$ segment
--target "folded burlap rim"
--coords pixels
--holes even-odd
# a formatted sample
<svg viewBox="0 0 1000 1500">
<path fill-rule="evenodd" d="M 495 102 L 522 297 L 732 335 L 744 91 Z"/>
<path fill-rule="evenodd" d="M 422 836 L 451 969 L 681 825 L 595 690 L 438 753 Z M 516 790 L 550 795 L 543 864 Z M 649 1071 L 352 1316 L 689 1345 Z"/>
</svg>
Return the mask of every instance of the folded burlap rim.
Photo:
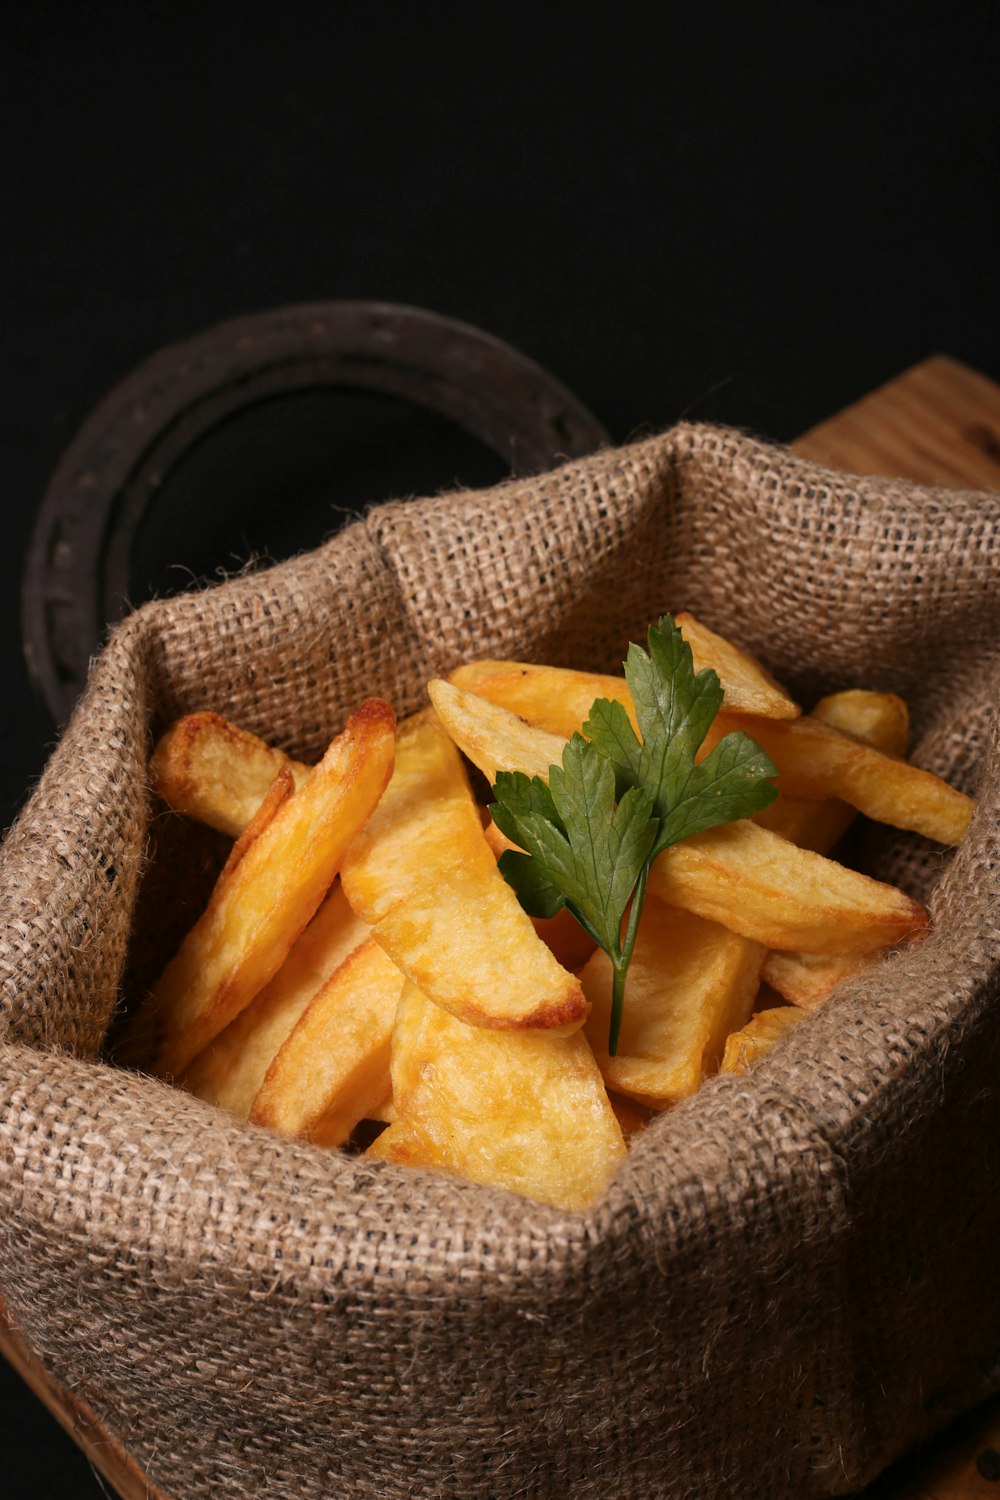
<svg viewBox="0 0 1000 1500">
<path fill-rule="evenodd" d="M 165 1491 L 180 1496 L 828 1496 L 855 1489 L 909 1444 L 1000 1383 L 1000 1298 L 993 1253 L 1000 1234 L 998 1060 L 998 769 L 1000 498 L 834 474 L 729 430 L 686 424 L 640 443 L 492 490 L 382 505 L 306 557 L 138 611 L 116 631 L 47 770 L 0 854 L 0 1285 L 26 1335 L 57 1377 L 90 1402 Z M 912 705 L 914 758 L 980 797 L 974 825 L 957 855 L 881 830 L 867 844 L 865 867 L 931 901 L 932 935 L 848 987 L 744 1079 L 717 1079 L 642 1135 L 598 1206 L 575 1216 L 438 1174 L 408 1172 L 245 1129 L 176 1090 L 102 1062 L 101 1050 L 125 992 L 161 961 L 211 865 L 211 850 L 161 810 L 151 819 L 144 769 L 153 738 L 173 716 L 210 706 L 304 758 L 316 757 L 362 695 L 385 695 L 403 714 L 421 705 L 425 680 L 476 654 L 611 669 L 662 609 L 689 609 L 757 654 L 803 701 L 850 684 L 898 690 Z M 163 921 L 135 929 L 140 889 Z"/>
</svg>

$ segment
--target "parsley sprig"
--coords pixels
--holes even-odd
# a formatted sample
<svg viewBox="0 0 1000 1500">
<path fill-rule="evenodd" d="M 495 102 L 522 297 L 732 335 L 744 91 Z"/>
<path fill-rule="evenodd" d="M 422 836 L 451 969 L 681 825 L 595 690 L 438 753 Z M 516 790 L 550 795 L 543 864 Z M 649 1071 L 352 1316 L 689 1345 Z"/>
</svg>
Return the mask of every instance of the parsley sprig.
<svg viewBox="0 0 1000 1500">
<path fill-rule="evenodd" d="M 551 916 L 565 906 L 611 960 L 614 975 L 608 1053 L 617 1053 L 627 973 L 636 940 L 649 868 L 661 851 L 694 833 L 761 811 L 777 796 L 775 765 L 744 732 L 725 735 L 699 763 L 695 760 L 723 700 L 718 674 L 707 668 L 695 674 L 691 649 L 668 614 L 648 631 L 648 652 L 631 643 L 624 668 L 640 732 L 638 736 L 622 704 L 605 699 L 595 701 L 583 729 L 567 742 L 560 766 L 551 766 L 548 781 L 518 772 L 498 772 L 491 811 L 495 824 L 519 848 L 504 853 L 498 866 L 530 916 Z"/>
</svg>

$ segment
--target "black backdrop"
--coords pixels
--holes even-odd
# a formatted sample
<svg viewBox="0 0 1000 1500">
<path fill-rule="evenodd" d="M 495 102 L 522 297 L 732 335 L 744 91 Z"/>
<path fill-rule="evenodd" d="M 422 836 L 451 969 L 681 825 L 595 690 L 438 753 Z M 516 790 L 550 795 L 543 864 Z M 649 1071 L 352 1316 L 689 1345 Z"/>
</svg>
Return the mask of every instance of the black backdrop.
<svg viewBox="0 0 1000 1500">
<path fill-rule="evenodd" d="M 151 351 L 233 315 L 298 301 L 369 297 L 421 305 L 483 326 L 551 369 L 621 440 L 689 414 L 788 439 L 927 354 L 943 349 L 1000 379 L 997 265 L 999 14 L 989 0 L 929 4 L 819 0 L 749 5 L 330 4 L 60 7 L 39 2 L 6 13 L 3 112 L 6 229 L 0 239 L 2 516 L 0 818 L 9 824 L 54 740 L 53 724 L 32 698 L 21 656 L 17 594 L 35 506 L 63 447 L 100 396 Z M 439 422 L 379 399 L 327 395 L 269 405 L 238 421 L 185 463 L 146 526 L 130 581 L 135 598 L 319 540 L 346 509 L 369 500 L 501 477 L 498 462 Z M 101 1494 L 88 1467 L 3 1366 L 0 1376 L 5 1498 Z"/>
</svg>

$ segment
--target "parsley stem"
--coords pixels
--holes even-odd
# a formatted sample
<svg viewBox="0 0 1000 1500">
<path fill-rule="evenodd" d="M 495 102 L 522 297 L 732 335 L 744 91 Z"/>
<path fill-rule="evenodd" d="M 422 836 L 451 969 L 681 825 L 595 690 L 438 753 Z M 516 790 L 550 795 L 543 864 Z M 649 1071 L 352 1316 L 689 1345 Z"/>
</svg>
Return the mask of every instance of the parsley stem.
<svg viewBox="0 0 1000 1500">
<path fill-rule="evenodd" d="M 639 921 L 644 903 L 649 866 L 649 861 L 642 867 L 635 886 L 624 939 L 619 955 L 612 955 L 613 973 L 612 1005 L 609 1032 L 608 1052 L 610 1057 L 615 1057 L 617 1053 L 622 1017 L 626 974 L 630 964 L 638 932 Z"/>
</svg>

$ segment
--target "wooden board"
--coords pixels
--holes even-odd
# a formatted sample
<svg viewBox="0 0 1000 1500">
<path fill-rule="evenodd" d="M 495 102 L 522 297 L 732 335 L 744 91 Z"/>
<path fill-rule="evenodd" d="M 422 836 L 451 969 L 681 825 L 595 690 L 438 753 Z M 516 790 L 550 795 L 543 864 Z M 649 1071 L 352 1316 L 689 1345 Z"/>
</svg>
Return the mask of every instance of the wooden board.
<svg viewBox="0 0 1000 1500">
<path fill-rule="evenodd" d="M 791 446 L 804 457 L 855 473 L 896 476 L 927 484 L 1000 489 L 1000 385 L 940 354 L 928 359 L 806 434 Z M 1000 1500 L 1000 1400 L 962 1420 L 952 1431 L 878 1481 L 861 1500 Z M 169 1500 L 162 1492 L 150 1486 L 140 1469 L 113 1436 L 103 1429 L 89 1406 L 61 1389 L 46 1373 L 11 1323 L 0 1298 L 0 1350 L 124 1500 Z"/>
<path fill-rule="evenodd" d="M 860 474 L 906 478 L 922 484 L 1000 490 L 1000 385 L 944 354 L 929 358 L 811 430 L 791 445 L 795 451 L 826 466 Z M 952 1430 L 897 1466 L 865 1492 L 866 1500 L 1000 1500 L 1000 1400 L 995 1400 L 962 1420 Z"/>
<path fill-rule="evenodd" d="M 899 1464 L 868 1489 L 856 1500 L 996 1500 L 1000 1492 L 1000 1401 L 995 1400 L 965 1416 L 942 1436 Z"/>
<path fill-rule="evenodd" d="M 112 1485 L 123 1500 L 170 1500 L 163 1492 L 149 1484 L 142 1470 L 125 1449 L 102 1425 L 88 1404 L 60 1387 L 48 1374 L 19 1333 L 0 1296 L 0 1351 L 29 1387 L 86 1455 L 94 1467 Z"/>
<path fill-rule="evenodd" d="M 1000 489 L 1000 387 L 990 379 L 944 355 L 930 357 L 866 397 L 810 430 L 791 445 L 794 450 L 827 466 L 855 473 L 900 477 L 925 484 L 980 489 Z"/>
</svg>

